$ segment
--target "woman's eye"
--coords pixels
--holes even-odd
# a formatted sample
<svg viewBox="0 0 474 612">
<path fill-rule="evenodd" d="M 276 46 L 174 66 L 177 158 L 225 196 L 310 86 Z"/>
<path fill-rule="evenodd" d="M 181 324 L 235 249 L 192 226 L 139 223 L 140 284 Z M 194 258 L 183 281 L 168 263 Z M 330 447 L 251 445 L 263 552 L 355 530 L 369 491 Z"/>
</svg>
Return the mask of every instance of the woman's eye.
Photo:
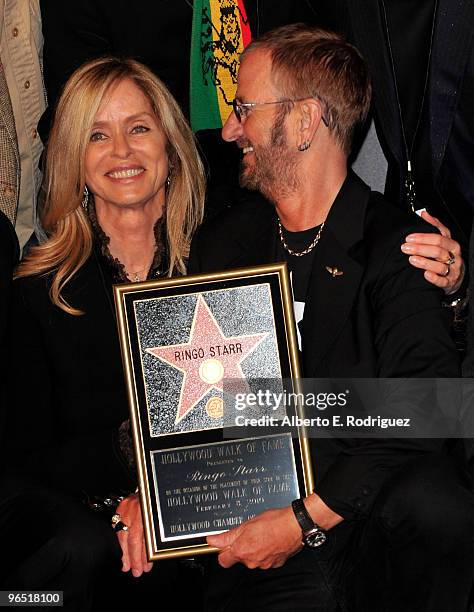
<svg viewBox="0 0 474 612">
<path fill-rule="evenodd" d="M 91 142 L 95 142 L 100 141 L 106 138 L 105 134 L 104 134 L 100 132 L 95 132 L 91 134 L 90 139 Z"/>
<path fill-rule="evenodd" d="M 144 133 L 149 131 L 149 128 L 143 125 L 138 125 L 134 127 L 133 126 L 132 133 Z"/>
</svg>

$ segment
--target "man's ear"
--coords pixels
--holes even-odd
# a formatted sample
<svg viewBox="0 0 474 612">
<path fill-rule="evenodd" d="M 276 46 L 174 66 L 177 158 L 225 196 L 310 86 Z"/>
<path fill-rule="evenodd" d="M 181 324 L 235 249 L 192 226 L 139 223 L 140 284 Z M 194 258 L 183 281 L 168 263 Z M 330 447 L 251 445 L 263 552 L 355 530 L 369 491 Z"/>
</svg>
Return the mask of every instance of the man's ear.
<svg viewBox="0 0 474 612">
<path fill-rule="evenodd" d="M 298 150 L 303 151 L 310 147 L 314 137 L 322 122 L 322 110 L 321 103 L 317 100 L 313 98 L 308 98 L 299 102 L 299 109 L 297 133 L 297 142 L 296 142 Z"/>
</svg>

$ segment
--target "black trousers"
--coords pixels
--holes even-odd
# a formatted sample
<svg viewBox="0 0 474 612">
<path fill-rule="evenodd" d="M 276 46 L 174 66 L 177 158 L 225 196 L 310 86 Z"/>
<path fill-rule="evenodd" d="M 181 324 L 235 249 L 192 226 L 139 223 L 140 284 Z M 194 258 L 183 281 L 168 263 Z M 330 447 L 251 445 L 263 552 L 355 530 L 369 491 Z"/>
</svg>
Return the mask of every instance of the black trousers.
<svg viewBox="0 0 474 612">
<path fill-rule="evenodd" d="M 0 483 L 0 590 L 62 590 L 64 595 L 64 609 L 69 612 L 111 609 L 149 610 L 150 601 L 162 604 L 172 600 L 177 605 L 187 606 L 192 601 L 194 610 L 201 612 L 201 574 L 175 561 L 165 561 L 155 564 L 152 572 L 137 579 L 121 571 L 121 549 L 108 520 L 94 513 L 77 500 L 62 493 L 15 478 L 4 478 Z"/>
<path fill-rule="evenodd" d="M 282 568 L 271 570 L 249 570 L 240 564 L 228 569 L 220 568 L 214 560 L 208 560 L 205 606 L 207 612 L 282 611 L 353 612 L 467 612 L 470 593 L 474 582 L 474 493 L 470 490 L 467 476 L 450 457 L 442 455 L 419 457 L 405 466 L 386 482 L 368 519 L 342 523 L 330 531 L 327 545 L 315 550 L 305 549 L 287 561 Z"/>
</svg>

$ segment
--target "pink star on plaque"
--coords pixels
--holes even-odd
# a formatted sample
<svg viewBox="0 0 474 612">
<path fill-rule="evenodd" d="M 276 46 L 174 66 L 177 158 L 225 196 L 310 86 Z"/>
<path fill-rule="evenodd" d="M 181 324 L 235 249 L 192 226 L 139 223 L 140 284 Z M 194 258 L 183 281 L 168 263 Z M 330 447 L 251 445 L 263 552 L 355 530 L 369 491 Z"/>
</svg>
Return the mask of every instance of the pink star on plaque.
<svg viewBox="0 0 474 612">
<path fill-rule="evenodd" d="M 241 363 L 269 333 L 262 333 L 250 335 L 225 337 L 215 318 L 201 294 L 197 301 L 192 323 L 189 341 L 185 343 L 151 348 L 146 349 L 147 352 L 184 373 L 175 424 L 179 423 L 199 402 L 212 388 L 223 390 L 222 382 L 223 378 L 245 378 L 241 368 Z"/>
</svg>

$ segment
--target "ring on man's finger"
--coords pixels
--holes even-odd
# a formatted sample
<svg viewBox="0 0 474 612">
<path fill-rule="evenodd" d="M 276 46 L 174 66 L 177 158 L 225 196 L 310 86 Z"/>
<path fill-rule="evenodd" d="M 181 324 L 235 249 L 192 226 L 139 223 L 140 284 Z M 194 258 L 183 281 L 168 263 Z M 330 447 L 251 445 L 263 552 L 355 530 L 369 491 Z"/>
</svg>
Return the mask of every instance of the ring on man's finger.
<svg viewBox="0 0 474 612">
<path fill-rule="evenodd" d="M 456 259 L 454 254 L 450 251 L 448 251 L 449 257 L 450 258 L 443 263 L 445 263 L 449 266 L 453 264 L 454 264 Z M 446 273 L 445 275 L 447 275 Z"/>
<path fill-rule="evenodd" d="M 445 274 L 441 274 L 442 277 L 447 277 L 449 275 L 450 269 L 450 265 L 448 264 L 446 264 L 446 269 L 444 273 Z"/>
</svg>

